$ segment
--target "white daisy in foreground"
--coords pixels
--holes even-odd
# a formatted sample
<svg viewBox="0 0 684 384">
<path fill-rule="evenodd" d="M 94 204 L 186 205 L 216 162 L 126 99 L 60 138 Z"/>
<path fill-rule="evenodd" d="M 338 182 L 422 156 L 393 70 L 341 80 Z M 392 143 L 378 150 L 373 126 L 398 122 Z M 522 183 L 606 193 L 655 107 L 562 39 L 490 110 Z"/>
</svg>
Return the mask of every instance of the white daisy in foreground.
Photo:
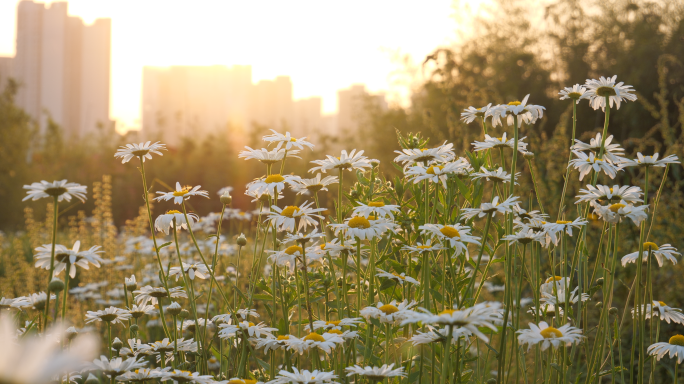
<svg viewBox="0 0 684 384">
<path fill-rule="evenodd" d="M 390 273 L 383 270 L 379 268 L 376 269 L 380 273 L 376 273 L 376 277 L 382 277 L 387 278 L 393 280 L 402 285 L 406 282 L 416 285 L 420 285 L 420 282 L 413 278 L 408 276 L 404 273 L 399 274 L 395 273 Z"/>
<path fill-rule="evenodd" d="M 647 304 L 644 309 L 644 305 L 639 306 L 646 320 L 649 319 L 653 316 L 657 316 L 661 321 L 665 321 L 669 324 L 672 322 L 679 324 L 684 324 L 684 314 L 681 309 L 668 306 L 664 301 L 654 301 L 650 304 Z M 635 316 L 635 308 L 631 310 L 633 319 Z"/>
<path fill-rule="evenodd" d="M 444 188 L 447 189 L 447 180 L 449 175 L 467 175 L 472 169 L 471 165 L 462 157 L 451 162 L 440 164 L 442 165 L 433 165 L 426 167 L 420 164 L 418 165 L 409 167 L 405 169 L 405 176 L 411 181 L 416 184 L 424 180 L 428 180 L 434 183 L 438 183 L 441 182 Z"/>
<path fill-rule="evenodd" d="M 529 323 L 530 329 L 521 330 L 517 331 L 518 335 L 518 342 L 522 345 L 528 344 L 528 351 L 534 345 L 541 343 L 541 351 L 548 349 L 550 345 L 555 349 L 562 345 L 567 346 L 581 342 L 584 337 L 581 330 L 567 324 L 558 328 L 551 327 L 546 322 L 542 321 L 538 325 L 533 323 Z"/>
<path fill-rule="evenodd" d="M 681 364 L 684 359 L 684 336 L 680 335 L 675 335 L 670 338 L 668 342 L 659 342 L 652 345 L 648 347 L 647 351 L 649 355 L 656 356 L 656 359 L 659 360 L 668 353 L 671 359 L 677 358 L 677 364 Z"/>
<path fill-rule="evenodd" d="M 175 220 L 175 228 L 179 231 L 182 229 L 188 229 L 188 224 L 183 213 L 177 210 L 170 210 L 163 214 L 159 215 L 155 221 L 155 229 L 168 235 L 170 231 L 170 229 L 174 228 L 174 218 Z M 193 213 L 188 213 L 187 216 L 190 222 L 190 226 L 194 225 L 199 219 L 197 215 Z"/>
<path fill-rule="evenodd" d="M 535 123 L 538 119 L 543 117 L 543 113 L 545 107 L 537 105 L 527 104 L 529 94 L 521 101 L 514 101 L 507 104 L 503 104 L 492 107 L 487 114 L 492 117 L 492 125 L 495 127 L 502 124 L 501 122 L 501 118 L 506 118 L 507 125 L 510 126 L 514 125 L 514 116 L 518 116 L 518 123 L 521 127 L 523 123 L 531 124 Z"/>
<path fill-rule="evenodd" d="M 321 173 L 317 173 L 315 177 L 310 179 L 301 179 L 294 180 L 294 183 L 290 184 L 291 189 L 299 194 L 304 194 L 308 192 L 314 194 L 320 191 L 328 191 L 327 186 L 333 184 L 339 183 L 339 180 L 337 176 L 327 176 L 322 179 Z"/>
<path fill-rule="evenodd" d="M 461 119 L 467 124 L 471 123 L 477 118 L 482 118 L 484 119 L 487 113 L 491 107 L 492 103 L 487 104 L 489 105 L 480 108 L 476 108 L 471 106 L 463 110 L 461 114 Z"/>
<path fill-rule="evenodd" d="M 328 170 L 338 169 L 339 170 L 364 170 L 364 168 L 371 168 L 372 166 L 369 160 L 366 156 L 362 156 L 365 151 L 361 150 L 357 154 L 355 149 L 348 154 L 346 150 L 342 150 L 340 157 L 335 157 L 328 155 L 326 159 L 322 160 L 315 160 L 310 162 L 319 165 L 308 170 L 309 173 L 313 173 L 318 171 L 322 173 L 327 173 Z"/>
<path fill-rule="evenodd" d="M 423 309 L 422 312 L 410 312 L 403 321 L 402 325 L 419 322 L 425 324 L 446 325 L 466 329 L 482 340 L 488 343 L 489 338 L 481 332 L 481 328 L 488 328 L 493 331 L 497 331 L 496 323 L 501 322 L 501 303 L 491 302 L 479 303 L 471 307 L 458 309 L 455 305 L 453 309 L 447 309 L 437 314 L 433 314 Z"/>
<path fill-rule="evenodd" d="M 637 155 L 637 159 L 632 160 L 630 159 L 621 159 L 621 162 L 619 164 L 619 168 L 621 169 L 632 166 L 647 167 L 664 167 L 668 164 L 680 164 L 679 158 L 675 155 L 670 155 L 662 159 L 658 160 L 659 155 L 660 154 L 656 153 L 652 156 L 644 156 L 639 152 Z"/>
<path fill-rule="evenodd" d="M 300 355 L 313 348 L 318 348 L 329 354 L 335 349 L 338 344 L 344 343 L 344 340 L 338 335 L 334 333 L 325 333 L 321 334 L 315 333 L 310 333 L 301 339 L 291 336 L 287 343 L 287 349 L 297 351 Z"/>
<path fill-rule="evenodd" d="M 57 197 L 59 202 L 64 200 L 71 201 L 72 197 L 75 197 L 83 202 L 86 200 L 87 187 L 76 183 L 70 183 L 66 180 L 54 181 L 50 183 L 46 181 L 37 182 L 30 185 L 24 185 L 23 188 L 27 190 L 27 196 L 22 201 L 30 199 L 34 201 L 41 198 L 52 197 Z"/>
<path fill-rule="evenodd" d="M 618 110 L 622 101 L 635 101 L 637 98 L 636 94 L 630 92 L 634 91 L 630 85 L 626 85 L 622 82 L 616 83 L 617 74 L 611 78 L 606 78 L 602 76 L 597 80 L 595 79 L 587 79 L 585 85 L 590 105 L 594 110 L 601 108 L 605 111 L 606 103 L 606 96 L 609 100 L 609 107 L 612 108 L 614 104 Z"/>
<path fill-rule="evenodd" d="M 122 164 L 128 162 L 134 157 L 140 158 L 144 162 L 146 158 L 152 160 L 152 154 L 156 154 L 163 157 L 161 150 L 166 150 L 165 144 L 162 144 L 158 141 L 152 144 L 151 141 L 147 141 L 147 142 L 135 144 L 137 143 L 127 144 L 119 148 L 115 154 L 115 158 L 122 158 Z"/>
<path fill-rule="evenodd" d="M 492 218 L 498 213 L 504 214 L 512 211 L 513 206 L 519 203 L 517 196 L 512 196 L 507 199 L 503 202 L 499 204 L 499 196 L 495 196 L 491 203 L 482 203 L 480 208 L 465 208 L 462 210 L 464 218 L 469 219 L 475 216 L 482 217 L 486 216 L 488 214 L 492 214 Z"/>
<path fill-rule="evenodd" d="M 191 196 L 200 196 L 204 197 L 209 198 L 207 191 L 198 189 L 202 186 L 198 186 L 200 185 L 194 187 L 188 186 L 181 187 L 180 183 L 176 182 L 176 191 L 166 192 L 156 192 L 161 195 L 155 198 L 155 200 L 160 201 L 170 201 L 172 198 L 175 204 L 181 204 L 184 200 L 188 200 Z"/>
<path fill-rule="evenodd" d="M 644 263 L 648 261 L 649 250 L 656 259 L 659 267 L 663 267 L 663 259 L 668 259 L 674 266 L 677 262 L 675 255 L 681 255 L 674 247 L 669 244 L 665 244 L 660 246 L 652 242 L 644 242 L 644 250 L 642 254 L 642 260 Z M 621 260 L 622 265 L 625 266 L 629 263 L 635 263 L 638 257 L 638 251 L 625 255 Z"/>
<path fill-rule="evenodd" d="M 88 324 L 97 321 L 102 321 L 115 324 L 118 323 L 125 325 L 123 322 L 129 320 L 131 317 L 130 311 L 111 306 L 103 310 L 95 311 L 88 311 L 85 316 L 86 318 L 86 324 Z"/>
<path fill-rule="evenodd" d="M 274 143 L 278 143 L 278 147 L 285 146 L 285 149 L 289 152 L 292 147 L 295 147 L 301 150 L 306 146 L 310 149 L 313 149 L 314 145 L 306 140 L 306 136 L 298 139 L 294 137 L 288 131 L 284 134 L 279 133 L 271 128 L 272 135 L 268 135 L 263 137 L 263 141 Z"/>
<path fill-rule="evenodd" d="M 299 206 L 288 206 L 281 208 L 274 205 L 270 207 L 274 212 L 269 213 L 269 217 L 267 220 L 271 222 L 280 231 L 287 231 L 289 232 L 305 230 L 309 225 L 316 226 L 318 220 L 324 219 L 322 215 L 315 214 L 326 210 L 323 208 L 312 208 L 313 202 L 305 202 Z M 295 228 L 296 221 L 299 220 L 298 226 Z"/>
<path fill-rule="evenodd" d="M 410 309 L 418 304 L 414 301 L 410 303 L 406 300 L 400 303 L 398 303 L 394 300 L 386 305 L 381 302 L 378 302 L 375 307 L 371 306 L 365 307 L 360 311 L 360 315 L 367 319 L 374 318 L 383 323 L 397 323 L 404 320 L 409 315 L 414 312 Z"/>
<path fill-rule="evenodd" d="M 385 220 L 379 219 L 374 220 L 360 216 L 355 216 L 345 220 L 344 224 L 331 224 L 329 225 L 334 231 L 336 235 L 342 232 L 348 237 L 352 238 L 357 237 L 361 240 L 371 239 L 382 236 L 388 230 L 394 231 L 396 227 L 396 224 Z"/>
<path fill-rule="evenodd" d="M 580 193 L 577 197 L 576 204 L 598 200 L 609 201 L 618 201 L 623 200 L 633 204 L 635 203 L 644 202 L 641 198 L 643 194 L 641 188 L 637 186 L 623 186 L 615 185 L 611 187 L 603 185 L 596 185 L 595 187 L 591 185 L 586 185 L 587 189 L 580 189 Z"/>
<path fill-rule="evenodd" d="M 611 144 L 614 135 L 609 135 L 606 139 L 605 143 L 603 143 L 604 147 L 604 157 L 608 160 L 614 163 L 618 163 L 626 159 L 622 157 L 624 154 L 624 148 L 621 148 L 619 144 Z M 591 139 L 589 145 L 575 138 L 575 144 L 571 146 L 571 150 L 582 151 L 590 151 L 598 154 L 600 151 L 602 143 L 602 133 L 597 133 L 595 137 Z"/>
<path fill-rule="evenodd" d="M 593 170 L 598 173 L 602 171 L 612 179 L 614 179 L 618 170 L 615 165 L 611 163 L 598 158 L 596 156 L 593 152 L 588 156 L 584 153 L 573 150 L 573 153 L 578 157 L 570 161 L 568 167 L 573 167 L 580 172 L 579 179 L 580 181 Z"/>
<path fill-rule="evenodd" d="M 181 383 L 186 383 L 209 384 L 215 382 L 213 376 L 209 375 L 202 375 L 198 372 L 193 373 L 189 371 L 175 369 L 175 370 L 164 373 L 162 377 L 161 381 L 173 380 L 174 382 Z"/>
<path fill-rule="evenodd" d="M 54 275 L 58 275 L 68 267 L 70 267 L 68 273 L 71 278 L 75 278 L 77 266 L 87 270 L 91 264 L 99 268 L 100 264 L 104 260 L 98 255 L 102 252 L 100 246 L 94 246 L 87 250 L 79 252 L 80 246 L 80 241 L 76 241 L 72 249 L 69 249 L 62 245 L 55 244 Z M 35 248 L 36 252 L 34 256 L 36 268 L 41 268 L 49 270 L 52 256 L 52 245 L 48 244 Z"/>
<path fill-rule="evenodd" d="M 348 372 L 347 376 L 351 376 L 356 375 L 365 376 L 369 379 L 375 381 L 381 381 L 389 377 L 402 377 L 406 376 L 403 370 L 403 366 L 393 370 L 394 364 L 389 365 L 385 364 L 380 367 L 375 366 L 373 367 L 368 366 L 364 367 L 357 365 L 350 367 L 344 368 Z"/>
<path fill-rule="evenodd" d="M 91 369 L 103 371 L 101 372 L 111 378 L 121 375 L 129 371 L 133 371 L 137 369 L 145 367 L 147 363 L 143 358 L 138 359 L 134 358 L 129 358 L 124 361 L 121 357 L 117 357 L 110 360 L 105 356 L 103 355 L 98 359 L 93 360 Z"/>
<path fill-rule="evenodd" d="M 468 251 L 466 243 L 480 245 L 479 238 L 471 235 L 471 228 L 458 224 L 449 225 L 435 224 L 426 224 L 419 227 L 422 235 L 428 235 L 433 239 L 437 239 L 447 244 L 454 249 L 454 254 L 459 255 L 464 251 L 468 256 Z"/>
<path fill-rule="evenodd" d="M 79 369 L 97 354 L 99 347 L 99 338 L 88 334 L 78 336 L 71 340 L 68 348 L 63 349 L 60 343 L 64 336 L 64 327 L 56 326 L 48 330 L 42 335 L 29 333 L 17 338 L 17 330 L 11 316 L 4 314 L 0 317 L 0 339 L 4 343 L 0 351 L 0 382 L 16 384 L 52 383 L 56 377 L 65 372 Z"/>
<path fill-rule="evenodd" d="M 384 218 L 388 215 L 393 221 L 394 217 L 394 213 L 400 210 L 400 205 L 394 205 L 386 204 L 382 201 L 370 201 L 367 205 L 362 203 L 358 203 L 359 205 L 354 207 L 353 215 L 358 216 L 362 216 L 365 218 L 369 218 L 371 215 L 377 217 Z"/>
<path fill-rule="evenodd" d="M 249 192 L 253 192 L 259 194 L 264 194 L 268 193 L 272 198 L 277 193 L 281 192 L 285 188 L 285 184 L 293 185 L 299 178 L 298 176 L 288 175 L 272 174 L 268 176 L 262 177 L 251 182 L 247 186 Z"/>
<path fill-rule="evenodd" d="M 505 131 L 501 137 L 493 137 L 486 134 L 485 136 L 485 140 L 482 142 L 475 141 L 475 142 L 471 144 L 475 147 L 474 151 L 481 151 L 491 149 L 508 148 L 513 149 L 515 144 L 514 138 L 508 139 Z M 526 152 L 527 148 L 527 144 L 522 141 L 527 137 L 523 137 L 518 139 L 518 151 L 522 153 Z"/>
<path fill-rule="evenodd" d="M 586 94 L 587 88 L 580 84 L 576 84 L 571 87 L 565 87 L 557 94 L 561 95 L 560 100 L 573 99 L 571 100 L 575 101 L 577 105 L 581 99 L 589 98 L 589 94 Z"/>
<path fill-rule="evenodd" d="M 241 151 L 238 156 L 240 158 L 244 158 L 245 160 L 254 159 L 259 160 L 261 163 L 269 165 L 276 163 L 283 160 L 284 158 L 288 157 L 301 158 L 295 155 L 301 151 L 295 150 L 287 151 L 279 146 L 269 151 L 268 149 L 264 148 L 257 150 L 255 150 L 247 146 L 245 146 L 246 151 Z"/>
<path fill-rule="evenodd" d="M 24 297 L 16 298 L 12 304 L 12 307 L 16 308 L 27 309 L 44 310 L 48 297 L 45 292 L 42 291 L 38 293 L 34 293 Z M 49 299 L 52 301 L 56 299 L 56 294 L 50 294 Z"/>
<path fill-rule="evenodd" d="M 289 372 L 284 370 L 280 370 L 276 378 L 268 383 L 273 384 L 328 384 L 337 383 L 334 381 L 337 377 L 333 371 L 329 372 L 320 371 L 316 370 L 312 371 L 304 370 L 299 371 L 296 367 L 292 367 L 294 372 Z"/>
<path fill-rule="evenodd" d="M 187 273 L 189 278 L 193 281 L 195 277 L 202 279 L 206 279 L 211 275 L 207 267 L 204 263 L 190 263 L 190 264 L 183 262 L 182 265 L 183 268 L 179 267 L 172 267 L 169 271 L 169 277 L 175 276 L 177 281 L 183 274 L 183 272 Z"/>
<path fill-rule="evenodd" d="M 455 155 L 453 151 L 453 144 L 445 142 L 441 145 L 434 148 L 422 148 L 404 149 L 401 151 L 394 151 L 399 154 L 394 160 L 394 162 L 400 163 L 406 166 L 416 163 L 430 164 L 431 163 L 445 163 L 454 159 Z"/>
<path fill-rule="evenodd" d="M 508 183 L 511 179 L 511 175 L 505 171 L 500 167 L 496 170 L 489 170 L 483 167 L 482 167 L 479 172 L 474 173 L 470 176 L 474 180 L 482 179 L 483 178 L 488 181 L 492 181 L 498 183 Z M 521 174 L 520 172 L 516 172 L 515 177 L 515 181 L 519 178 Z M 517 180 L 514 184 L 518 185 Z"/>
<path fill-rule="evenodd" d="M 594 209 L 594 213 L 600 217 L 603 220 L 610 223 L 617 223 L 629 218 L 638 226 L 644 220 L 648 217 L 647 210 L 648 212 L 648 205 L 643 205 L 636 207 L 634 205 L 630 204 L 623 200 L 619 202 L 611 205 L 603 206 L 595 202 L 590 203 Z"/>
<path fill-rule="evenodd" d="M 572 221 L 564 220 L 559 220 L 554 223 L 548 223 L 544 225 L 544 229 L 547 235 L 547 242 L 553 242 L 556 246 L 560 240 L 561 236 L 556 236 L 559 234 L 565 233 L 572 237 L 573 231 L 572 233 L 573 228 L 579 229 L 580 228 L 589 222 L 579 217 Z"/>
</svg>

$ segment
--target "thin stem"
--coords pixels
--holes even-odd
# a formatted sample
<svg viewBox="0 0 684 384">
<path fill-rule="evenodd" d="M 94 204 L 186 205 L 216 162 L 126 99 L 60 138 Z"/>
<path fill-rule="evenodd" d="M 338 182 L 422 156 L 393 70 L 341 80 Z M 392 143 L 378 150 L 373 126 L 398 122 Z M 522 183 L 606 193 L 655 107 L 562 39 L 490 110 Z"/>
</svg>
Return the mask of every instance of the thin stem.
<svg viewBox="0 0 684 384">
<path fill-rule="evenodd" d="M 53 277 L 54 271 L 54 265 L 56 242 L 57 229 L 58 207 L 58 196 L 54 196 L 53 201 L 53 217 L 52 240 L 50 268 L 48 276 L 48 280 L 46 288 L 47 300 L 45 306 L 43 328 L 44 332 L 47 328 L 50 298 L 50 292 L 49 285 Z"/>
</svg>

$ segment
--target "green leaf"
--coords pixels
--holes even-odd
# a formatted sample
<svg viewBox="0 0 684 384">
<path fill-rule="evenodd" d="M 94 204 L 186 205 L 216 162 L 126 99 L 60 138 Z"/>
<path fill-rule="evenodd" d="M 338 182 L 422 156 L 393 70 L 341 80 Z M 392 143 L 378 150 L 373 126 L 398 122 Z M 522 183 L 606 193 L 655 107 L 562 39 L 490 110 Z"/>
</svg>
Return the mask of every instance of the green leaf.
<svg viewBox="0 0 684 384">
<path fill-rule="evenodd" d="M 171 242 L 168 242 L 163 244 L 158 247 L 157 248 L 157 252 L 158 252 L 163 248 L 172 244 Z"/>
</svg>

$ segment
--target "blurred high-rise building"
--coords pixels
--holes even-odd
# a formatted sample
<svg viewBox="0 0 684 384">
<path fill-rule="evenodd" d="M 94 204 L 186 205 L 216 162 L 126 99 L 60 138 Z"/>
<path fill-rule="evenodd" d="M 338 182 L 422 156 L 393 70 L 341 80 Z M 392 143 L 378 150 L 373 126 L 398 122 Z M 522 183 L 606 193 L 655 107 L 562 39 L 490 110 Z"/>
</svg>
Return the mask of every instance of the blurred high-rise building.
<svg viewBox="0 0 684 384">
<path fill-rule="evenodd" d="M 296 100 L 294 103 L 294 119 L 293 134 L 300 136 L 305 136 L 310 137 L 317 131 L 324 129 L 322 110 L 322 99 L 319 97 L 309 97 L 311 98 Z"/>
<path fill-rule="evenodd" d="M 384 93 L 370 94 L 362 84 L 354 84 L 349 89 L 338 90 L 338 99 L 337 132 L 334 134 L 352 133 L 356 132 L 365 125 L 370 117 L 370 114 L 373 109 L 386 110 L 388 107 Z"/>
<path fill-rule="evenodd" d="M 293 86 L 289 76 L 279 76 L 272 80 L 261 80 L 254 86 L 251 99 L 251 115 L 253 122 L 277 130 L 293 129 L 294 117 Z"/>
<path fill-rule="evenodd" d="M 4 89 L 8 80 L 13 77 L 13 57 L 0 56 L 0 91 L 1 93 Z"/>
<path fill-rule="evenodd" d="M 68 15 L 68 4 L 64 2 L 55 2 L 48 5 L 28 0 L 18 3 L 17 14 L 16 54 L 13 60 L 12 76 L 19 82 L 20 87 L 16 98 L 17 104 L 37 120 L 43 130 L 49 118 L 61 126 L 67 136 L 77 138 L 97 131 L 98 127 L 112 128 L 112 124 L 109 118 L 111 19 L 98 19 L 91 25 L 85 25 L 80 18 Z"/>
</svg>

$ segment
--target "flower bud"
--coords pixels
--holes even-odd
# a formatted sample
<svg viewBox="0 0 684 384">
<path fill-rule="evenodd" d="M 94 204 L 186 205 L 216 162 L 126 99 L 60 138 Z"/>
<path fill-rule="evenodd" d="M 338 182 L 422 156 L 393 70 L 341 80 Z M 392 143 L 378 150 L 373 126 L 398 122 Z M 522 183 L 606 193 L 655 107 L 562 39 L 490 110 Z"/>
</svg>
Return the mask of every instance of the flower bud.
<svg viewBox="0 0 684 384">
<path fill-rule="evenodd" d="M 601 302 L 597 302 L 595 305 L 595 307 L 599 308 L 603 306 L 603 303 Z"/>
<path fill-rule="evenodd" d="M 133 275 L 129 278 L 125 278 L 125 286 L 127 291 L 131 292 L 137 289 L 138 288 L 137 283 L 135 276 L 136 275 Z"/>
<path fill-rule="evenodd" d="M 237 239 L 237 245 L 241 247 L 246 245 L 247 244 L 247 240 L 244 234 L 241 234 Z"/>
<path fill-rule="evenodd" d="M 491 378 L 487 380 L 486 384 L 496 384 L 497 382 L 498 381 L 494 378 Z"/>
<path fill-rule="evenodd" d="M 612 307 L 609 309 L 609 313 L 612 315 L 614 315 L 618 313 L 618 309 L 616 307 Z"/>
<path fill-rule="evenodd" d="M 524 158 L 529 160 L 533 159 L 535 155 L 533 154 L 535 153 L 529 152 L 524 152 L 523 155 Z"/>
<path fill-rule="evenodd" d="M 123 347 L 123 344 L 121 340 L 117 337 L 116 336 L 114 340 L 112 343 L 112 348 L 118 351 L 119 350 Z"/>
<path fill-rule="evenodd" d="M 173 316 L 176 316 L 180 314 L 182 310 L 181 306 L 176 302 L 172 302 L 167 308 L 168 313 Z"/>
<path fill-rule="evenodd" d="M 98 378 L 91 373 L 90 373 L 88 377 L 85 381 L 84 384 L 100 384 L 100 382 Z"/>
<path fill-rule="evenodd" d="M 380 163 L 380 161 L 376 159 L 372 159 L 370 162 L 373 168 L 378 167 Z"/>
<path fill-rule="evenodd" d="M 182 319 L 185 319 L 189 317 L 190 313 L 186 309 L 182 309 L 179 314 L 178 316 Z"/>
<path fill-rule="evenodd" d="M 225 192 L 220 198 L 221 203 L 225 205 L 228 205 L 232 203 L 232 197 L 229 192 Z"/>
<path fill-rule="evenodd" d="M 65 283 L 61 280 L 55 277 L 54 277 L 48 286 L 48 291 L 51 292 L 61 292 L 65 287 Z"/>
<path fill-rule="evenodd" d="M 130 327 L 130 329 L 134 334 L 137 333 L 137 332 L 139 328 L 137 324 L 132 324 Z"/>
<path fill-rule="evenodd" d="M 72 326 L 72 327 L 67 328 L 65 332 L 65 337 L 66 335 L 67 340 L 73 340 L 79 334 L 77 330 Z"/>
<path fill-rule="evenodd" d="M 603 286 L 604 282 L 604 278 L 600 277 L 602 278 L 598 278 L 595 283 L 596 286 Z"/>
</svg>

